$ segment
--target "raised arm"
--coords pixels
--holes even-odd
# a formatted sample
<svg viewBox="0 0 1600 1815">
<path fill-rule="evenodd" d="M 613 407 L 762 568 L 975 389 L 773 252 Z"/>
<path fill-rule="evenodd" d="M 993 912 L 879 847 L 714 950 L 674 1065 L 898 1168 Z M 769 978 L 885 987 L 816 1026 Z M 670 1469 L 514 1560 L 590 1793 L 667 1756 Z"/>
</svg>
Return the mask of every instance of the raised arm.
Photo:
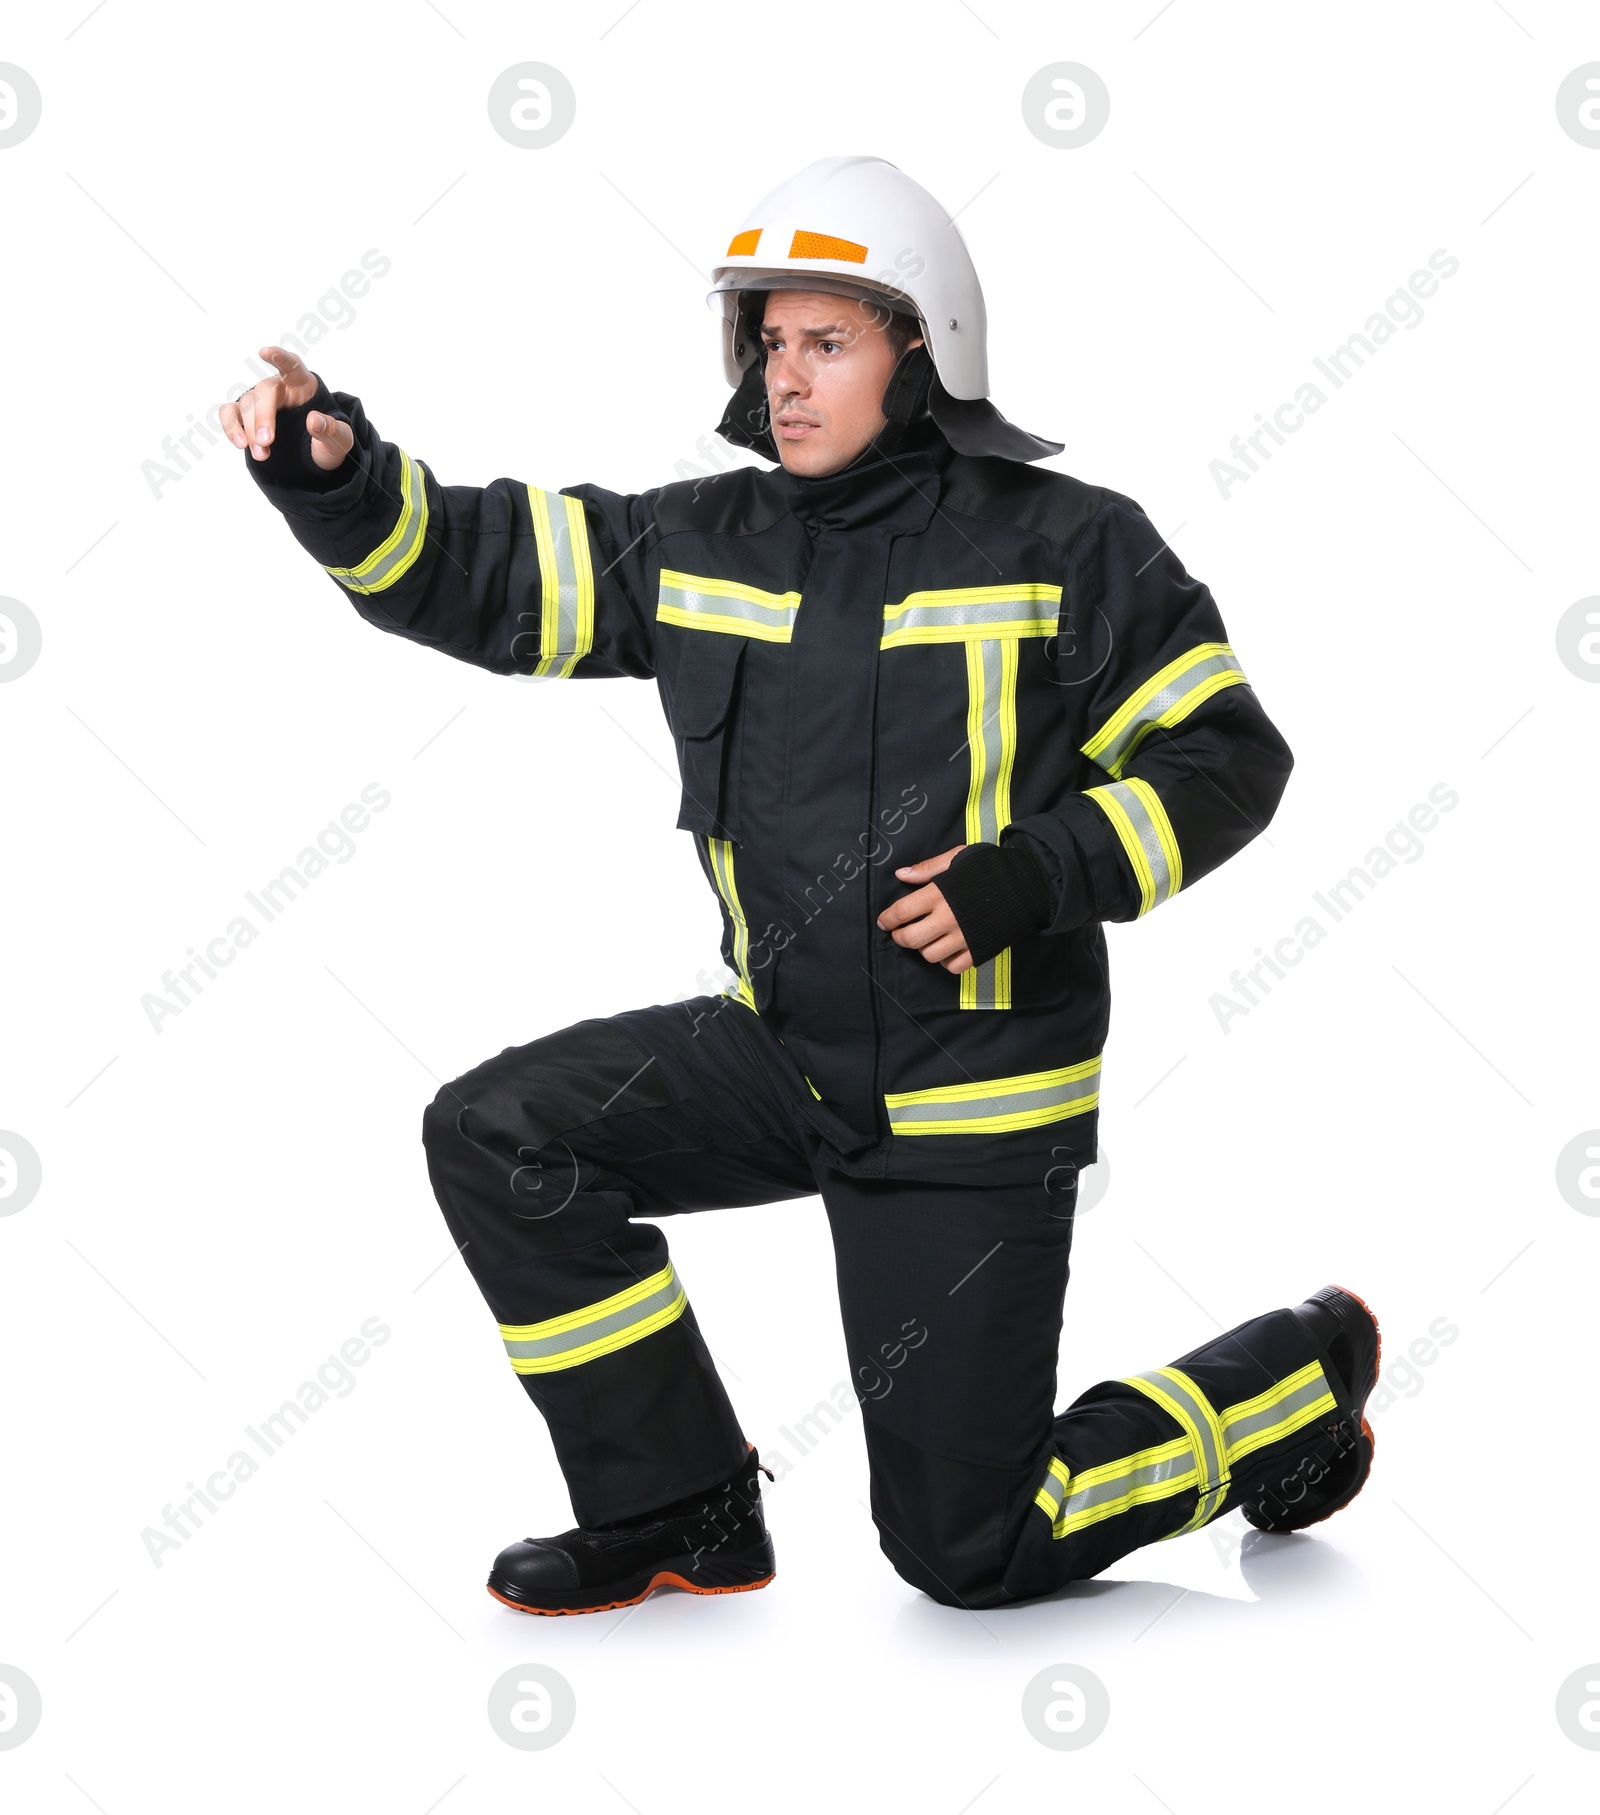
<svg viewBox="0 0 1600 1815">
<path fill-rule="evenodd" d="M 652 675 L 654 605 L 647 578 L 654 535 L 650 494 L 623 496 L 585 484 L 552 492 L 502 477 L 483 488 L 441 485 L 424 463 L 377 434 L 356 397 L 328 390 L 293 352 L 266 347 L 277 372 L 220 413 L 223 429 L 248 458 L 250 472 L 302 545 L 340 587 L 362 617 L 377 627 L 498 673 L 585 678 Z"/>
</svg>

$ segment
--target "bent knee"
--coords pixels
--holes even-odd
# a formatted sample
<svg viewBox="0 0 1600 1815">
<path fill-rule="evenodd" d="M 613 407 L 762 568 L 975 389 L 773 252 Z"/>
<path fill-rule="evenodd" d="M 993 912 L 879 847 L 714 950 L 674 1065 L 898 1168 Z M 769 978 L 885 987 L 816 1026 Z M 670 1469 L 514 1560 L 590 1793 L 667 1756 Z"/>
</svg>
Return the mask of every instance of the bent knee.
<svg viewBox="0 0 1600 1815">
<path fill-rule="evenodd" d="M 458 1088 L 466 1080 L 458 1080 L 453 1084 L 444 1085 L 423 1111 L 421 1140 L 430 1157 L 441 1154 L 463 1139 L 459 1124 L 459 1116 L 466 1100 Z"/>
<path fill-rule="evenodd" d="M 510 1151 L 538 1141 L 538 1106 L 542 1080 L 531 1074 L 526 1060 L 533 1047 L 508 1048 L 441 1087 L 423 1113 L 422 1140 L 430 1154 L 458 1153 L 463 1146 L 495 1153 Z"/>
<path fill-rule="evenodd" d="M 575 1024 L 523 1046 L 508 1048 L 442 1088 L 423 1115 L 423 1142 L 431 1150 L 464 1141 L 501 1156 L 524 1156 L 602 1118 L 665 1105 L 675 1100 L 648 1051 L 612 1021 L 596 1019 Z"/>
<path fill-rule="evenodd" d="M 882 1549 L 901 1578 L 943 1604 L 970 1607 L 993 1605 L 1008 1598 L 1002 1586 L 1014 1534 L 1010 1528 L 1017 1499 L 1018 1471 L 957 1461 L 911 1444 L 868 1419 L 864 1423 L 871 1469 L 872 1510 Z"/>
</svg>

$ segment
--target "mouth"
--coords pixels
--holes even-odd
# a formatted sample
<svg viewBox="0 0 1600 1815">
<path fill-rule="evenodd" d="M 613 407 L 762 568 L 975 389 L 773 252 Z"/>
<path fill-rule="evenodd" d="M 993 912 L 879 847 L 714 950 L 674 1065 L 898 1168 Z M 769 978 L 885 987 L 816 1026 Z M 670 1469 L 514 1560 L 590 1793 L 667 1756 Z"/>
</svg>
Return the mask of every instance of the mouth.
<svg viewBox="0 0 1600 1815">
<path fill-rule="evenodd" d="M 782 412 L 775 420 L 781 440 L 798 441 L 821 429 L 822 425 L 817 421 Z"/>
</svg>

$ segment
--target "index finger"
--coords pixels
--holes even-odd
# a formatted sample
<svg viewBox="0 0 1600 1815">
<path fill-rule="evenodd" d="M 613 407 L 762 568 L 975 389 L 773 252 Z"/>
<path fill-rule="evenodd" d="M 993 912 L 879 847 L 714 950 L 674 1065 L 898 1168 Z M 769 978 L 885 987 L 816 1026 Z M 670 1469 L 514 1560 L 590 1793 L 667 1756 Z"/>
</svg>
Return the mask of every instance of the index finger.
<svg viewBox="0 0 1600 1815">
<path fill-rule="evenodd" d="M 957 845 L 932 857 L 899 867 L 895 873 L 897 877 L 908 880 L 921 881 L 938 874 L 948 867 L 958 853 L 964 849 L 966 845 Z"/>
<path fill-rule="evenodd" d="M 284 380 L 292 382 L 298 377 L 310 377 L 309 370 L 304 365 L 299 355 L 277 346 L 269 345 L 258 350 L 261 357 L 269 360 L 277 369 Z"/>
</svg>

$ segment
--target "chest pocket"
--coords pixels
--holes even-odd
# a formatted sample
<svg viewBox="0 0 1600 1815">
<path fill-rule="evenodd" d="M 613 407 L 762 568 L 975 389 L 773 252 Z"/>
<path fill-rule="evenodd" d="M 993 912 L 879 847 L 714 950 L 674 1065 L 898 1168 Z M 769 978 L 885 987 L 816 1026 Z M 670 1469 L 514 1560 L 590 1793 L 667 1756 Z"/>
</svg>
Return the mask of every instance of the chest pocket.
<svg viewBox="0 0 1600 1815">
<path fill-rule="evenodd" d="M 739 841 L 739 756 L 738 701 L 740 677 L 747 646 L 744 637 L 723 634 L 701 635 L 688 638 L 665 710 L 676 744 L 682 784 L 679 829 Z"/>
</svg>

